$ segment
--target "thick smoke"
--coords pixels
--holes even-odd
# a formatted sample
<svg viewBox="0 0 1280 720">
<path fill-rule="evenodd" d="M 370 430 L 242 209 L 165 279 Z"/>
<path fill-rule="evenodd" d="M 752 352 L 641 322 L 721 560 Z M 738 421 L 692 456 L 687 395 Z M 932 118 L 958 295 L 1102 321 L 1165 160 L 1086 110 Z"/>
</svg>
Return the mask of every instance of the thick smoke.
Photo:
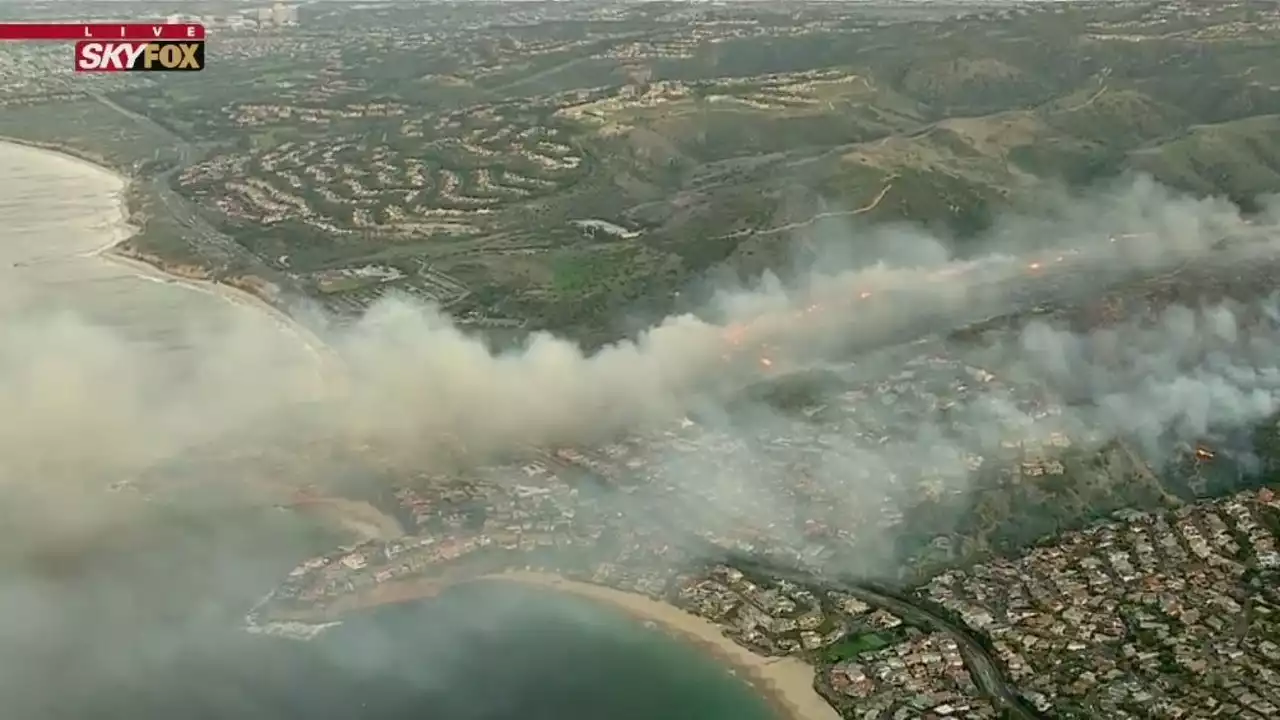
<svg viewBox="0 0 1280 720">
<path fill-rule="evenodd" d="M 1227 203 L 1180 198 L 1142 179 L 1131 185 L 1055 207 L 1056 220 L 1009 218 L 994 231 L 984 251 L 957 258 L 943 242 L 908 228 L 819 228 L 819 241 L 844 256 L 860 258 L 849 269 L 833 270 L 825 257 L 808 272 L 786 281 L 767 276 L 754 286 L 723 292 L 705 314 L 673 316 L 642 334 L 590 354 L 552 335 L 536 334 L 519 350 L 495 353 L 429 308 L 392 300 L 375 307 L 354 330 L 331 341 L 343 360 L 350 393 L 333 405 L 346 428 L 418 453 L 428 452 L 434 442 L 455 442 L 482 452 L 560 443 L 587 443 L 623 432 L 668 424 L 692 407 L 718 404 L 758 379 L 848 359 L 858 353 L 1044 303 L 1087 300 L 1100 289 L 1136 275 L 1166 272 L 1193 262 L 1230 255 L 1235 263 L 1275 251 L 1270 219 L 1248 225 Z M 1052 352 L 1038 334 L 994 362 L 995 369 Z M 889 261 L 856 253 L 861 244 L 873 249 L 892 248 Z M 1031 238 L 1039 248 L 1030 254 L 1014 252 L 1018 238 Z M 1059 370 L 1069 375 L 1078 369 L 1062 361 Z M 1143 351 L 1164 352 L 1156 339 Z"/>
<path fill-rule="evenodd" d="M 354 448 L 399 470 L 425 468 L 460 449 L 479 460 L 549 445 L 598 442 L 625 433 L 663 428 L 693 409 L 719 408 L 756 380 L 836 363 L 868 378 L 902 360 L 896 354 L 879 361 L 873 350 L 1038 304 L 1082 300 L 1135 274 L 1157 274 L 1206 260 L 1240 262 L 1275 252 L 1274 215 L 1247 222 L 1226 202 L 1184 198 L 1142 179 L 1088 196 L 1057 200 L 1035 218 L 1007 216 L 982 243 L 971 243 L 960 257 L 948 242 L 907 227 L 855 228 L 828 221 L 813 228 L 807 246 L 820 248 L 819 260 L 805 273 L 724 291 L 704 313 L 671 317 L 637 336 L 591 353 L 553 335 L 537 333 L 517 350 L 496 352 L 435 309 L 397 298 L 380 303 L 350 329 L 316 331 L 326 346 L 317 353 L 286 353 L 259 317 L 187 332 L 206 355 L 188 367 L 174 368 L 149 345 L 72 316 L 28 316 L 0 328 L 0 395 L 9 411 L 0 427 L 1 482 L 11 494 L 29 491 L 61 503 L 90 486 L 126 480 L 147 466 L 230 435 L 271 445 L 277 438 Z M 1211 337 L 1242 333 L 1224 307 L 1210 324 L 1173 313 L 1139 342 L 1121 341 L 1128 366 L 1145 370 L 1122 381 L 1091 359 L 1101 345 L 1127 335 L 1114 328 L 1083 337 L 1044 327 L 1030 327 L 1019 342 L 961 351 L 998 376 L 1030 372 L 1074 399 L 1076 409 L 1059 421 L 1104 434 L 1131 432 L 1153 439 L 1171 428 L 1189 432 L 1231 418 L 1233 394 L 1250 411 L 1267 407 L 1257 349 L 1232 346 L 1196 359 L 1168 357 Z M 860 465 L 891 468 L 933 454 L 978 451 L 1004 426 L 1024 423 L 995 391 L 969 400 L 966 412 L 977 413 L 959 438 L 922 416 L 911 446 L 868 450 Z M 1169 416 L 1175 402 L 1186 417 Z"/>
<path fill-rule="evenodd" d="M 184 360 L 84 315 L 34 310 L 27 300 L 49 289 L 30 283 L 28 267 L 0 268 L 0 408 L 0 518 L 14 540 L 4 553 L 31 556 L 0 595 L 0 610 L 22 621 L 0 623 L 0 674 L 18 685 L 74 656 L 94 670 L 154 667 L 178 652 L 180 632 L 128 643 L 146 657 L 85 654 L 82 637 L 99 637 L 94 621 L 164 607 L 187 622 L 241 612 L 191 598 L 261 591 L 263 579 L 244 576 L 257 561 L 268 583 L 300 549 L 264 547 L 222 514 L 214 522 L 231 553 L 214 551 L 183 523 L 172 546 L 113 566 L 77 565 L 77 552 L 154 530 L 146 494 L 107 491 L 136 480 L 146 493 L 196 497 L 196 514 L 278 501 L 284 491 L 343 468 L 373 465 L 400 473 L 456 463 L 461 451 L 473 463 L 547 446 L 597 443 L 634 433 L 666 433 L 698 419 L 691 433 L 720 449 L 719 455 L 687 442 L 662 450 L 654 462 L 656 485 L 707 500 L 635 508 L 655 521 L 802 546 L 805 515 L 818 514 L 865 550 L 855 571 L 882 573 L 891 559 L 895 531 L 884 526 L 925 481 L 939 497 L 964 498 L 985 455 L 1018 443 L 1050 443 L 1062 432 L 1086 448 L 1124 435 L 1153 463 L 1173 457 L 1182 444 L 1267 418 L 1280 401 L 1280 311 L 1270 298 L 1169 307 L 1153 318 L 1085 331 L 1050 319 L 961 342 L 946 334 L 956 327 L 1039 306 L 1092 300 L 1106 287 L 1201 264 L 1243 265 L 1277 256 L 1277 213 L 1246 221 L 1225 202 L 1184 198 L 1141 179 L 1081 197 L 1058 198 L 1033 217 L 1005 217 L 985 240 L 958 245 L 910 227 L 857 227 L 825 220 L 809 230 L 818 257 L 805 271 L 724 290 L 703 312 L 669 318 L 636 337 L 591 353 L 551 334 L 536 334 L 517 350 L 495 351 L 436 309 L 401 299 L 385 300 L 349 329 L 313 327 L 299 335 L 319 339 L 309 352 L 255 312 L 238 312 L 216 322 L 183 315 L 182 343 L 202 350 Z M 750 398 L 761 382 L 822 376 L 801 415 L 840 403 L 854 410 L 838 428 L 802 420 Z M 801 439 L 815 441 L 803 468 L 777 466 L 768 448 Z M 98 591 L 82 599 L 65 591 L 58 574 L 83 575 Z M 70 617 L 79 623 L 55 644 L 49 629 Z M 137 576 L 172 578 L 171 588 L 135 585 Z M 824 502 L 797 508 L 792 495 L 800 489 Z M 200 591 L 178 594 L 176 587 L 196 580 Z"/>
<path fill-rule="evenodd" d="M 1066 447 L 1087 455 L 1121 440 L 1157 472 L 1201 442 L 1247 465 L 1255 460 L 1248 430 L 1280 412 L 1280 306 L 1275 295 L 1240 303 L 1232 301 L 1154 309 L 1153 315 L 1082 333 L 1042 320 L 964 345 L 934 338 L 826 366 L 839 376 L 805 399 L 816 413 L 843 403 L 847 414 L 835 423 L 811 423 L 759 408 L 705 421 L 701 444 L 718 451 L 672 451 L 661 458 L 662 480 L 673 483 L 708 502 L 657 511 L 681 513 L 686 527 L 704 527 L 741 542 L 784 544 L 800 552 L 807 544 L 800 529 L 813 519 L 841 532 L 857 553 L 841 559 L 839 570 L 871 576 L 893 576 L 895 569 L 894 541 L 906 528 L 891 529 L 905 509 L 929 495 L 950 501 L 955 514 L 961 513 L 981 471 L 995 462 L 1014 467 L 1022 458 L 1062 455 Z M 793 446 L 821 450 L 796 462 Z M 950 528 L 940 523 L 930 530 L 945 535 Z M 723 454 L 723 446 L 736 443 L 735 453 Z"/>
</svg>

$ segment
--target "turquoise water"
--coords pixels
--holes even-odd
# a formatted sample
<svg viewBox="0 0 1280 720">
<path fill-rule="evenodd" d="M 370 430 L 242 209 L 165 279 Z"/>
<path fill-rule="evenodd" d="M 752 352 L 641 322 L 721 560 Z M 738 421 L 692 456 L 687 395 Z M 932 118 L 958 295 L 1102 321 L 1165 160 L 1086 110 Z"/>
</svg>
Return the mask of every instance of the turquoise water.
<svg viewBox="0 0 1280 720">
<path fill-rule="evenodd" d="M 542 589 L 494 583 L 457 589 L 436 600 L 394 607 L 349 620 L 339 631 L 308 643 L 251 636 L 235 628 L 247 607 L 302 558 L 333 546 L 291 515 L 229 498 L 219 505 L 193 502 L 185 516 L 154 503 L 129 503 L 104 489 L 117 470 L 137 460 L 110 437 L 97 437 L 97 456 L 85 449 L 94 435 L 58 430 L 53 457 L 64 455 L 62 444 L 72 435 L 90 471 L 53 476 L 43 453 L 12 474 L 14 449 L 30 449 L 40 436 L 13 446 L 0 469 L 0 487 L 7 488 L 0 519 L 8 532 L 0 561 L 0 719 L 20 720 L 765 720 L 772 712 L 760 697 L 707 656 L 607 607 Z M 149 281 L 89 253 L 108 243 L 110 222 L 116 216 L 120 183 L 96 169 L 47 154 L 0 144 L 0 322 L 13 322 L 50 312 L 86 325 L 84 331 L 144 343 L 160 368 L 196 367 L 218 347 L 192 328 L 254 325 L 254 346 L 306 364 L 309 355 L 266 318 L 244 319 L 249 310 L 176 285 Z M 177 399 L 199 410 L 200 429 L 214 407 L 233 420 L 255 409 L 217 403 L 251 379 L 215 374 L 207 396 Z M 168 416 L 133 418 L 145 428 L 172 431 Z M 42 502 L 35 513 L 13 500 L 18 489 Z M 97 387 L 109 391 L 121 378 L 107 372 Z M 87 408 L 108 402 L 98 395 Z"/>
<path fill-rule="evenodd" d="M 463 720 L 760 720 L 776 717 L 769 706 L 746 685 L 710 657 L 605 605 L 543 589 L 498 582 L 459 587 L 432 601 L 387 608 L 348 623 L 315 643 L 315 652 L 336 659 L 351 682 L 362 687 L 360 717 L 401 720 L 417 716 Z"/>
<path fill-rule="evenodd" d="M 84 602 L 65 599 L 42 636 L 22 653 L 26 678 L 0 678 L 7 709 L 4 716 L 17 719 L 172 720 L 548 720 L 777 720 L 777 715 L 756 692 L 702 652 L 626 616 L 585 600 L 510 583 L 495 582 L 459 589 L 433 600 L 390 607 L 348 619 L 344 625 L 310 642 L 250 636 L 225 625 L 189 622 L 175 614 L 165 618 L 131 617 L 116 604 L 107 626 L 90 623 L 100 600 L 89 594 Z M 19 662 L 15 646 L 0 649 L 9 662 Z"/>
</svg>

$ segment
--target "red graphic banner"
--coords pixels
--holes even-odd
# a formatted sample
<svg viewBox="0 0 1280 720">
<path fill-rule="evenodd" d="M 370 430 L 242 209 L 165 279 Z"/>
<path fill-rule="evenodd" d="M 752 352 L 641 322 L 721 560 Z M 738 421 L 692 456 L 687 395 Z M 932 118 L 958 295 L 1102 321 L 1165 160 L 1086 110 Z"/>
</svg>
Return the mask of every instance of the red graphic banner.
<svg viewBox="0 0 1280 720">
<path fill-rule="evenodd" d="M 203 25 L 191 23 L 157 23 L 0 23 L 0 40 L 74 41 L 95 40 L 105 41 L 120 40 L 151 41 L 183 41 L 205 40 L 205 29 Z"/>
</svg>

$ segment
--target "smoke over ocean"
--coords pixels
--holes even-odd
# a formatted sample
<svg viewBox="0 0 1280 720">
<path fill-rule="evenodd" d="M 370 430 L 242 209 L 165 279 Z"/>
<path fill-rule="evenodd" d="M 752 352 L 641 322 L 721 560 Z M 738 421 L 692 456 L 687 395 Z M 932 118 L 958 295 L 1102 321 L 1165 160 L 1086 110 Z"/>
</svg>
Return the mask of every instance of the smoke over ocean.
<svg viewBox="0 0 1280 720">
<path fill-rule="evenodd" d="M 860 535 L 866 550 L 850 572 L 885 572 L 897 531 L 885 525 L 921 487 L 962 507 L 989 455 L 1018 444 L 1098 448 L 1121 436 L 1154 465 L 1173 459 L 1190 443 L 1219 436 L 1225 453 L 1235 432 L 1280 410 L 1280 304 L 1265 282 L 1240 293 L 1192 293 L 1101 325 L 1035 309 L 1101 303 L 1108 289 L 1199 267 L 1230 289 L 1239 267 L 1259 271 L 1280 257 L 1280 212 L 1245 219 L 1226 202 L 1186 199 L 1140 178 L 1049 204 L 1034 217 L 1005 216 L 987 236 L 962 246 L 912 227 L 817 223 L 805 240 L 817 256 L 796 272 L 723 289 L 699 313 L 674 316 L 603 349 L 589 352 L 553 334 L 535 334 L 519 349 L 496 351 L 435 308 L 400 299 L 383 300 L 352 326 L 329 326 L 304 308 L 300 315 L 323 345 L 300 353 L 297 339 L 244 312 L 225 322 L 187 314 L 176 333 L 203 352 L 179 362 L 95 307 L 52 309 L 37 301 L 99 279 L 93 257 L 61 266 L 52 249 L 14 237 L 0 274 L 0 519 L 10 531 L 4 557 L 19 559 L 0 587 L 0 684 L 48 703 L 50 671 L 128 679 L 191 651 L 192 633 L 220 638 L 223 618 L 279 577 L 309 540 L 294 526 L 275 535 L 242 532 L 230 509 L 266 504 L 279 490 L 350 470 L 350 482 L 374 484 L 430 469 L 517 455 L 531 447 L 589 446 L 628 436 L 679 436 L 682 442 L 653 445 L 652 483 L 679 501 L 633 508 L 691 528 L 726 533 L 745 528 L 799 545 L 806 516 Z M 156 513 L 141 493 L 107 492 L 133 480 L 153 491 L 193 492 L 220 541 L 193 534 L 185 517 L 156 545 Z M 801 385 L 799 407 L 782 408 L 759 397 L 793 384 Z M 782 472 L 775 460 L 791 444 L 818 449 Z M 1025 319 L 987 332 L 953 332 L 1013 312 Z M 99 547 L 122 536 L 129 551 L 105 565 Z M 127 316 L 146 311 L 106 292 Z M 798 508 L 796 492 L 822 501 Z M 248 493 L 260 481 L 273 492 Z"/>
<path fill-rule="evenodd" d="M 395 469 L 420 469 L 460 447 L 475 458 L 513 454 L 531 446 L 586 444 L 671 425 L 693 410 L 736 433 L 778 422 L 761 406 L 734 417 L 730 401 L 745 387 L 763 379 L 837 366 L 845 380 L 893 373 L 911 350 L 880 350 L 926 337 L 927 352 L 950 355 L 1000 380 L 991 387 L 975 383 L 943 422 L 935 409 L 917 415 L 909 431 L 871 445 L 851 436 L 830 447 L 831 462 L 874 468 L 880 477 L 909 477 L 924 458 L 958 458 L 982 453 L 1011 433 L 1067 432 L 1099 441 L 1122 434 L 1135 437 L 1154 454 L 1214 428 L 1254 422 L 1274 412 L 1279 390 L 1273 301 L 1255 297 L 1245 320 L 1238 304 L 1168 308 L 1156 322 L 1078 331 L 1039 322 L 995 338 L 956 344 L 940 332 L 1046 302 L 1088 300 L 1109 286 L 1195 264 L 1245 265 L 1274 257 L 1280 244 L 1275 212 L 1245 221 L 1229 203 L 1182 197 L 1141 179 L 1081 197 L 1063 198 L 1034 218 L 1007 216 L 982 240 L 957 255 L 950 242 L 910 227 L 819 225 L 808 239 L 820 256 L 808 271 L 722 291 L 703 313 L 670 317 L 638 335 L 590 353 L 552 334 L 536 333 L 519 349 L 497 352 L 434 308 L 401 299 L 383 300 L 350 328 L 315 330 L 326 344 L 320 383 L 314 358 L 284 357 L 261 338 L 262 328 L 222 328 L 203 344 L 215 350 L 181 373 L 156 362 L 145 347 L 82 318 L 29 316 L 0 327 L 0 400 L 8 411 L 0 424 L 0 483 L 11 497 L 32 496 L 66 507 L 87 486 L 127 479 L 154 463 L 230 435 L 268 439 L 280 435 L 362 448 Z M 1068 399 L 1052 417 L 1030 417 L 1010 395 L 1010 384 L 1039 385 L 1041 393 Z M 857 417 L 870 426 L 903 425 L 901 414 L 869 396 Z M 950 482 L 964 484 L 965 463 L 932 462 L 949 468 Z M 16 273 L 7 290 L 21 293 L 21 275 Z M 677 482 L 709 482 L 702 473 Z M 875 487 L 850 487 L 854 496 Z"/>
</svg>

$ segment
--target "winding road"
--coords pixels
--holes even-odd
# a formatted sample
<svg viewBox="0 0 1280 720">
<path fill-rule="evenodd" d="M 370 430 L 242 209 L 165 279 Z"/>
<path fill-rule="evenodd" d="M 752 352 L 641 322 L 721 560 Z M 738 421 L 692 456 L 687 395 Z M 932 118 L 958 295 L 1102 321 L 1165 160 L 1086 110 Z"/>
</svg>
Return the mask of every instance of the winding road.
<svg viewBox="0 0 1280 720">
<path fill-rule="evenodd" d="M 926 608 L 857 580 L 834 577 L 766 564 L 756 560 L 734 559 L 738 567 L 760 573 L 769 577 L 846 593 L 875 608 L 886 610 L 912 625 L 944 634 L 956 641 L 960 653 L 977 686 L 1007 717 L 1017 720 L 1045 720 L 1047 716 L 1033 708 L 1006 679 L 998 663 L 970 631 Z"/>
<path fill-rule="evenodd" d="M 1005 711 L 1009 717 L 1021 720 L 1042 720 L 1046 717 L 1034 709 L 1009 683 L 995 660 L 972 634 L 946 619 L 907 601 L 855 584 L 836 582 L 838 588 L 870 605 L 884 609 L 917 626 L 929 628 L 947 635 L 957 642 L 960 653 L 976 684 L 997 707 Z"/>
</svg>

